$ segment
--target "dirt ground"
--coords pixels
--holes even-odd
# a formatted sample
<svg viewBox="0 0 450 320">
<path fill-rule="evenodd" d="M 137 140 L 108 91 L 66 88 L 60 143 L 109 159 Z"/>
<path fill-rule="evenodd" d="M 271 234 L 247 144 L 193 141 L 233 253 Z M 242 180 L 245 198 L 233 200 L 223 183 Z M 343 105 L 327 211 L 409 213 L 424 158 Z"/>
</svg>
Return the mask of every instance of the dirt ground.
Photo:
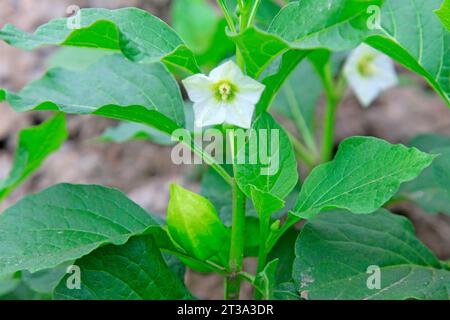
<svg viewBox="0 0 450 320">
<path fill-rule="evenodd" d="M 175 182 L 197 191 L 199 186 L 190 167 L 176 166 L 169 161 L 170 149 L 154 145 L 144 141 L 130 142 L 122 145 L 93 143 L 92 140 L 115 121 L 86 116 L 82 117 L 70 116 L 69 120 L 70 138 L 60 150 L 48 158 L 39 172 L 12 194 L 0 208 L 0 212 L 28 193 L 34 192 L 59 182 L 103 184 L 119 188 L 146 209 L 164 215 L 168 199 L 169 184 Z M 362 109 L 349 93 L 338 111 L 337 130 L 337 141 L 352 135 L 370 135 L 380 137 L 394 143 L 400 142 L 405 143 L 416 134 L 431 132 L 450 135 L 450 111 L 433 91 L 422 81 L 414 77 L 412 86 L 401 86 L 386 93 L 369 109 Z M 91 1 L 61 0 L 0 0 L 0 27 L 7 23 L 12 23 L 25 30 L 32 31 L 39 25 L 54 17 L 65 16 L 68 5 L 75 4 L 81 7 L 99 7 L 114 8 L 128 6 L 136 6 L 144 8 L 164 19 L 168 18 L 169 0 L 95 0 Z M 35 52 L 25 52 L 0 43 L 0 87 L 18 91 L 24 84 L 40 76 L 45 69 L 45 62 L 52 49 L 39 50 Z M 442 259 L 450 259 L 450 216 L 430 215 L 410 206 L 392 208 L 396 212 L 406 215 L 414 222 L 419 237 Z M 44 113 L 16 114 L 5 104 L 0 104 L 0 178 L 5 177 L 9 170 L 14 152 L 17 133 L 20 129 L 39 122 L 48 115 Z M 189 273 L 187 277 L 188 285 L 197 296 L 221 299 L 222 295 L 220 278 L 208 277 L 208 281 L 202 281 L 198 274 Z M 247 287 L 244 295 L 250 294 Z"/>
</svg>

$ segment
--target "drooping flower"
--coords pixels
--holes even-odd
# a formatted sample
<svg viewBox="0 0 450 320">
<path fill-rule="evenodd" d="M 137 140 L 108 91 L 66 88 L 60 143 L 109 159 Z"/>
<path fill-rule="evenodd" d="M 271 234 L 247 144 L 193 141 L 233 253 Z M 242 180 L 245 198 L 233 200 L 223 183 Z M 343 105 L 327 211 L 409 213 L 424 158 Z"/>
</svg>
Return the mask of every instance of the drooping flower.
<svg viewBox="0 0 450 320">
<path fill-rule="evenodd" d="M 362 44 L 351 53 L 344 66 L 344 74 L 350 86 L 363 106 L 367 107 L 384 91 L 395 86 L 398 82 L 398 80 L 393 61 L 389 57 L 365 44 Z"/>
<path fill-rule="evenodd" d="M 224 124 L 234 125 L 243 128 L 250 128 L 255 106 L 259 101 L 265 86 L 253 79 L 243 74 L 239 67 L 233 61 L 228 61 L 211 71 L 209 75 L 197 74 L 182 80 L 187 92 L 190 100 L 194 103 L 193 107 L 195 116 L 195 125 L 198 127 L 220 124 Z"/>
</svg>

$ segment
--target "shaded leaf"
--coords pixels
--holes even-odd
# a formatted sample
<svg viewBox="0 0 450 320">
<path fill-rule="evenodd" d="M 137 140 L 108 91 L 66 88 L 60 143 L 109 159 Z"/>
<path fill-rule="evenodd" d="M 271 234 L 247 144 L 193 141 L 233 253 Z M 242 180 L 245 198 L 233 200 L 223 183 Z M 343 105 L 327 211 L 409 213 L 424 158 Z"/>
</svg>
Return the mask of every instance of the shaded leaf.
<svg viewBox="0 0 450 320">
<path fill-rule="evenodd" d="M 154 127 L 169 134 L 184 124 L 184 106 L 178 86 L 175 80 L 161 63 L 139 64 L 124 59 L 120 56 L 115 55 L 106 57 L 95 64 L 84 70 L 72 71 L 61 69 L 50 70 L 42 79 L 33 82 L 26 87 L 18 94 L 3 91 L 6 99 L 16 111 L 41 110 L 59 110 L 66 113 L 79 114 L 91 114 L 146 124 Z"/>
<path fill-rule="evenodd" d="M 77 259 L 91 252 L 100 246 L 110 243 L 119 245 L 127 242 L 130 237 L 142 233 L 149 228 L 159 229 L 160 225 L 144 210 L 127 198 L 124 194 L 117 190 L 99 186 L 60 184 L 26 197 L 0 215 L 0 276 L 23 270 L 33 272 L 54 267 L 64 262 Z"/>
<path fill-rule="evenodd" d="M 296 244 L 296 257 L 293 269 L 293 277 L 302 297 L 313 299 L 443 299 L 450 299 L 450 271 L 445 269 L 438 259 L 415 237 L 413 226 L 406 218 L 394 215 L 385 210 L 381 210 L 369 215 L 359 215 L 343 212 L 331 212 L 323 214 L 315 220 L 307 223 L 301 231 Z M 370 277 L 374 275 L 374 267 L 378 267 L 380 272 L 380 289 L 369 289 L 374 283 Z"/>
<path fill-rule="evenodd" d="M 32 34 L 24 32 L 11 25 L 5 25 L 0 31 L 0 38 L 11 45 L 22 49 L 31 50 L 42 46 L 53 45 L 87 47 L 120 51 L 128 58 L 134 61 L 152 62 L 160 60 L 196 74 L 199 70 L 192 53 L 187 48 L 175 31 L 158 18 L 141 9 L 133 8 L 125 8 L 113 10 L 89 8 L 79 10 L 79 20 L 81 28 L 77 29 L 70 28 L 72 18 L 61 18 L 53 20 L 41 26 Z"/>
<path fill-rule="evenodd" d="M 445 29 L 433 11 L 438 8 L 442 0 L 386 0 L 381 12 L 381 29 L 374 31 L 375 35 L 368 38 L 366 42 L 370 45 L 390 56 L 409 69 L 424 77 L 450 107 L 450 32 Z"/>
<path fill-rule="evenodd" d="M 143 236 L 130 239 L 126 244 L 120 246 L 112 245 L 105 246 L 78 260 L 74 264 L 80 267 L 81 281 L 81 289 L 68 289 L 66 285 L 69 275 L 62 279 L 55 291 L 54 295 L 55 299 L 105 300 L 132 300 L 187 299 L 191 297 L 180 278 L 166 264 L 152 236 Z"/>
<path fill-rule="evenodd" d="M 7 178 L 0 180 L 0 201 L 4 198 L 17 187 L 29 176 L 40 167 L 41 163 L 53 152 L 59 149 L 68 136 L 64 114 L 58 114 L 40 125 L 22 130 L 19 134 L 19 140 L 12 168 Z"/>
</svg>

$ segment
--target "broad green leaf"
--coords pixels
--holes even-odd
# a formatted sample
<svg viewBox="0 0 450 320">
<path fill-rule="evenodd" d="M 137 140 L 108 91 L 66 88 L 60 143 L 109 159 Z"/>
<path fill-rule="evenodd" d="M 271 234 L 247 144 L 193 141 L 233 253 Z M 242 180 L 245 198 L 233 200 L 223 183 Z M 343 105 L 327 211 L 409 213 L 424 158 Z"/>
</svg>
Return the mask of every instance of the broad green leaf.
<svg viewBox="0 0 450 320">
<path fill-rule="evenodd" d="M 44 46 L 53 45 L 87 47 L 110 50 L 120 51 L 128 58 L 134 61 L 152 62 L 161 60 L 168 64 L 193 73 L 200 72 L 191 51 L 187 49 L 185 45 L 175 31 L 158 18 L 153 16 L 147 12 L 136 8 L 124 8 L 115 10 L 99 9 L 90 9 L 79 10 L 79 18 L 80 28 L 74 28 L 73 22 L 78 19 L 68 18 L 61 18 L 53 20 L 41 26 L 32 34 L 24 32 L 11 25 L 5 25 L 0 31 L 0 38 L 11 45 L 23 49 L 30 50 Z"/>
<path fill-rule="evenodd" d="M 25 129 L 20 132 L 18 144 L 12 168 L 7 178 L 0 180 L 0 201 L 3 199 L 26 179 L 30 175 L 37 170 L 46 157 L 59 148 L 67 138 L 68 134 L 66 127 L 65 118 L 63 114 L 58 114 L 45 122 L 35 127 Z"/>
<path fill-rule="evenodd" d="M 142 124 L 130 122 L 122 122 L 117 126 L 106 129 L 104 133 L 100 136 L 100 140 L 108 142 L 121 143 L 133 140 L 148 140 L 161 145 L 170 145 L 174 144 L 170 136 L 164 134 L 159 131 L 149 127 Z"/>
<path fill-rule="evenodd" d="M 370 31 L 368 27 L 368 21 L 371 16 L 370 8 L 375 6 L 380 8 L 384 0 L 303 0 L 301 1 L 295 1 L 285 6 L 275 18 L 268 30 L 269 32 L 277 35 L 290 43 L 292 47 L 299 49 L 307 49 L 326 48 L 332 50 L 346 50 L 354 47 L 364 40 Z"/>
<path fill-rule="evenodd" d="M 19 286 L 21 279 L 20 280 L 20 275 L 14 274 L 10 274 L 0 277 L 0 300 L 2 296 L 7 294 L 13 291 Z"/>
<path fill-rule="evenodd" d="M 285 202 L 283 200 L 269 192 L 265 192 L 260 190 L 252 185 L 250 191 L 251 198 L 256 211 L 260 217 L 267 217 L 269 220 L 270 215 L 280 210 L 285 206 Z"/>
<path fill-rule="evenodd" d="M 381 28 L 374 31 L 375 35 L 370 37 L 366 40 L 368 44 L 390 56 L 409 69 L 424 77 L 430 84 L 442 97 L 450 107 L 450 32 L 445 29 L 433 11 L 439 7 L 443 0 L 386 0 L 381 12 Z"/>
<path fill-rule="evenodd" d="M 283 234 L 283 235 L 277 242 L 268 255 L 268 261 L 279 259 L 278 265 L 275 276 L 275 281 L 277 285 L 288 282 L 292 282 L 292 265 L 295 258 L 295 243 L 299 233 L 299 231 L 294 228 L 290 228 L 290 229 Z"/>
<path fill-rule="evenodd" d="M 293 267 L 293 277 L 302 296 L 309 299 L 410 299 L 450 299 L 450 271 L 445 269 L 438 259 L 415 237 L 413 226 L 406 218 L 392 214 L 385 210 L 380 210 L 375 213 L 367 215 L 357 215 L 345 212 L 329 212 L 306 224 L 299 235 L 295 248 L 296 256 Z M 367 285 L 377 285 L 373 280 L 375 267 L 380 271 L 380 290 Z"/>
<path fill-rule="evenodd" d="M 85 69 L 92 65 L 96 63 L 105 57 L 115 54 L 115 51 L 103 50 L 99 50 L 94 48 L 76 47 L 63 47 L 58 49 L 55 53 L 51 55 L 47 62 L 47 69 L 60 68 L 74 70 L 80 70 Z"/>
<path fill-rule="evenodd" d="M 237 35 L 229 35 L 239 48 L 245 62 L 247 74 L 257 80 L 264 70 L 275 58 L 289 49 L 290 49 L 290 44 L 277 36 L 252 27 L 244 31 L 244 32 Z"/>
<path fill-rule="evenodd" d="M 401 199 L 405 199 L 416 203 L 426 211 L 430 213 L 445 213 L 450 214 L 450 178 L 447 173 L 450 172 L 450 137 L 446 136 L 428 135 L 422 135 L 415 138 L 411 141 L 410 145 L 419 149 L 425 152 L 431 152 L 439 155 L 433 162 L 431 166 L 423 171 L 423 173 L 416 179 L 403 185 L 396 196 Z"/>
<path fill-rule="evenodd" d="M 242 190 L 248 197 L 252 196 L 252 188 L 268 193 L 283 200 L 295 186 L 298 181 L 298 177 L 297 164 L 291 143 L 284 129 L 267 113 L 262 113 L 255 121 L 249 134 L 248 141 L 238 152 L 235 160 L 236 176 L 237 183 Z"/>
<path fill-rule="evenodd" d="M 0 214 L 0 276 L 23 270 L 33 272 L 54 267 L 64 262 L 74 260 L 83 256 L 103 245 L 111 243 L 118 245 L 124 244 L 131 236 L 143 233 L 147 228 L 160 229 L 159 224 L 148 213 L 126 197 L 123 193 L 117 190 L 99 186 L 59 184 L 36 194 L 28 196 Z"/>
<path fill-rule="evenodd" d="M 415 148 L 408 148 L 402 145 L 392 145 L 385 141 L 371 137 L 353 137 L 342 141 L 334 160 L 315 168 L 304 182 L 296 205 L 294 209 L 294 214 L 302 218 L 311 219 L 322 211 L 339 208 L 359 213 L 370 213 L 381 207 L 385 203 L 395 194 L 401 183 L 412 180 L 431 164 L 435 156 L 422 152 Z"/>
<path fill-rule="evenodd" d="M 265 266 L 264 270 L 260 272 L 256 275 L 255 280 L 253 284 L 258 291 L 262 294 L 263 299 L 268 300 L 273 298 L 273 293 L 275 285 L 275 275 L 277 268 L 278 263 L 278 259 L 276 259 L 271 261 Z"/>
<path fill-rule="evenodd" d="M 435 12 L 438 16 L 447 30 L 450 30 L 450 0 L 444 0 L 444 1 L 439 9 L 435 10 Z"/>
<path fill-rule="evenodd" d="M 60 281 L 65 275 L 67 270 L 68 265 L 67 263 L 62 265 L 55 268 L 39 271 L 32 274 L 28 272 L 24 271 L 22 277 L 23 282 L 32 290 L 41 294 L 52 295 L 54 290 Z"/>
<path fill-rule="evenodd" d="M 202 261 L 212 258 L 218 259 L 220 263 L 225 263 L 228 256 L 229 248 L 228 244 L 230 235 L 229 231 L 221 221 L 217 212 L 213 205 L 205 198 L 195 193 L 173 184 L 170 190 L 170 198 L 167 213 L 167 220 L 168 232 L 173 240 L 190 255 Z"/>
<path fill-rule="evenodd" d="M 105 246 L 78 260 L 74 264 L 80 267 L 81 279 L 80 289 L 67 289 L 70 273 L 63 278 L 56 289 L 54 295 L 54 299 L 101 300 L 148 300 L 187 299 L 191 297 L 180 278 L 167 266 L 152 236 L 133 237 L 125 244 L 120 246 L 114 245 Z"/>
<path fill-rule="evenodd" d="M 118 55 L 106 57 L 95 64 L 83 70 L 75 71 L 60 69 L 51 70 L 42 78 L 31 83 L 18 94 L 2 91 L 6 99 L 16 111 L 41 110 L 57 110 L 73 114 L 91 114 L 146 124 L 154 127 L 169 134 L 184 124 L 184 106 L 178 86 L 174 78 L 161 63 L 143 64 L 134 63 Z"/>
</svg>

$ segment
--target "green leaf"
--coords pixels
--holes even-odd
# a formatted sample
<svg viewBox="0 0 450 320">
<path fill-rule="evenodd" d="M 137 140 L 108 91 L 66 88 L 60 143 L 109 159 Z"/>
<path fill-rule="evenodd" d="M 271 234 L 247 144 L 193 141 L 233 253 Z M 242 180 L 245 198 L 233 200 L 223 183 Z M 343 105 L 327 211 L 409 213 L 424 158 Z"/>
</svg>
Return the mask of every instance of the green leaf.
<svg viewBox="0 0 450 320">
<path fill-rule="evenodd" d="M 168 231 L 172 239 L 191 256 L 203 261 L 213 258 L 217 260 L 221 263 L 226 263 L 228 256 L 230 232 L 221 221 L 217 212 L 213 205 L 205 198 L 195 193 L 174 184 L 172 184 L 170 190 L 170 198 L 167 213 L 167 219 Z"/>
<path fill-rule="evenodd" d="M 101 300 L 148 300 L 187 299 L 191 297 L 178 275 L 172 272 L 165 262 L 152 236 L 144 236 L 130 239 L 126 244 L 120 246 L 112 245 L 105 246 L 78 260 L 74 264 L 80 267 L 81 281 L 81 289 L 67 289 L 68 275 L 60 282 L 54 293 L 54 299 Z"/>
<path fill-rule="evenodd" d="M 273 298 L 276 300 L 301 300 L 301 299 L 297 291 L 296 286 L 294 283 L 290 282 L 285 282 L 287 283 L 282 283 L 276 286 L 273 291 Z"/>
<path fill-rule="evenodd" d="M 416 177 L 427 167 L 431 164 L 435 156 L 420 151 L 415 148 L 408 148 L 402 145 L 392 145 L 385 141 L 371 137 L 352 137 L 343 141 L 333 161 L 322 165 L 314 169 L 303 184 L 297 203 L 294 209 L 294 214 L 302 218 L 311 219 L 322 211 L 338 208 L 360 213 L 371 213 L 380 207 L 394 195 L 402 182 L 410 181 Z"/>
<path fill-rule="evenodd" d="M 255 188 L 260 191 L 269 193 L 281 200 L 285 198 L 298 182 L 298 177 L 297 164 L 292 146 L 286 133 L 282 127 L 267 113 L 263 113 L 254 122 L 248 138 L 249 143 L 245 144 L 237 153 L 235 166 L 236 170 L 236 179 L 239 186 L 247 197 L 251 197 L 251 189 Z"/>
<path fill-rule="evenodd" d="M 65 276 L 68 267 L 74 263 L 71 261 L 58 266 L 54 268 L 43 270 L 33 273 L 26 271 L 22 271 L 22 282 L 33 291 L 38 293 L 44 295 L 51 297 L 56 287 L 61 280 Z"/>
<path fill-rule="evenodd" d="M 438 16 L 447 30 L 450 30 L 450 0 L 444 0 L 440 8 L 434 11 Z"/>
<path fill-rule="evenodd" d="M 256 276 L 253 284 L 257 290 L 261 292 L 262 296 L 265 300 L 273 299 L 273 293 L 275 285 L 275 273 L 277 268 L 278 262 L 278 258 L 269 262 L 265 267 L 263 271 L 259 272 Z"/>
<path fill-rule="evenodd" d="M 298 49 L 307 49 L 326 48 L 332 50 L 344 50 L 352 48 L 362 42 L 369 33 L 367 21 L 371 15 L 368 8 L 372 6 L 376 6 L 381 7 L 383 0 L 303 0 L 293 2 L 284 7 L 276 17 L 269 28 L 269 32 L 277 35 Z"/>
<path fill-rule="evenodd" d="M 23 270 L 33 272 L 54 267 L 64 262 L 77 259 L 91 252 L 100 246 L 111 243 L 118 245 L 124 244 L 131 236 L 143 233 L 147 228 L 160 229 L 159 224 L 144 210 L 130 200 L 120 191 L 100 186 L 60 184 L 26 197 L 0 215 L 0 276 Z"/>
<path fill-rule="evenodd" d="M 416 179 L 403 185 L 396 196 L 401 199 L 405 199 L 416 203 L 426 211 L 430 213 L 443 213 L 450 214 L 450 178 L 448 174 L 450 171 L 450 137 L 446 136 L 428 135 L 420 135 L 412 140 L 410 145 L 416 147 L 425 152 L 431 152 L 439 155 L 433 162 L 431 166 L 423 171 L 423 173 Z"/>
<path fill-rule="evenodd" d="M 57 68 L 61 68 L 73 70 L 80 70 L 85 69 L 90 66 L 96 63 L 105 57 L 115 54 L 115 51 L 103 50 L 99 50 L 94 48 L 76 47 L 63 47 L 58 49 L 55 53 L 51 55 L 47 62 L 47 68 L 50 69 Z"/>
<path fill-rule="evenodd" d="M 142 124 L 130 122 L 122 122 L 117 126 L 106 129 L 104 133 L 100 136 L 100 140 L 108 142 L 121 143 L 134 140 L 148 140 L 160 145 L 173 145 L 174 143 L 168 135 L 164 134 L 159 131 L 149 127 Z"/>
<path fill-rule="evenodd" d="M 276 285 L 292 281 L 292 268 L 293 262 L 295 258 L 295 243 L 299 233 L 299 231 L 294 228 L 290 228 L 290 229 L 283 234 L 283 235 L 277 242 L 268 255 L 267 259 L 270 261 L 275 259 L 279 259 L 278 265 L 275 276 Z"/>
<path fill-rule="evenodd" d="M 91 114 L 146 124 L 169 134 L 184 124 L 184 106 L 178 86 L 174 78 L 161 63 L 140 64 L 129 61 L 118 55 L 106 57 L 98 62 L 84 70 L 74 71 L 59 69 L 50 70 L 42 79 L 32 82 L 18 94 L 11 93 L 5 91 L 6 99 L 16 111 L 41 110 L 57 110 L 73 114 Z"/>
<path fill-rule="evenodd" d="M 442 0 L 386 0 L 381 12 L 381 29 L 374 32 L 376 34 L 365 40 L 368 44 L 390 56 L 409 69 L 424 77 L 430 84 L 442 97 L 450 107 L 450 32 L 444 28 L 437 16 L 433 13 L 434 9 L 438 8 Z"/>
<path fill-rule="evenodd" d="M 22 130 L 19 134 L 19 139 L 14 161 L 13 166 L 7 178 L 0 180 L 0 201 L 4 198 L 17 187 L 29 176 L 40 167 L 41 164 L 50 154 L 59 149 L 68 136 L 64 114 L 58 114 L 47 121 L 35 127 Z"/>
<path fill-rule="evenodd" d="M 11 45 L 22 49 L 31 50 L 42 46 L 53 45 L 85 47 L 120 51 L 128 58 L 134 61 L 152 62 L 160 60 L 192 73 L 198 73 L 199 69 L 192 53 L 185 45 L 175 31 L 158 18 L 153 16 L 147 12 L 136 8 L 124 8 L 116 10 L 96 9 L 82 9 L 79 13 L 80 29 L 70 29 L 70 18 L 61 18 L 53 20 L 37 29 L 35 33 L 31 34 L 22 31 L 11 25 L 5 25 L 0 31 L 0 38 Z"/>
<path fill-rule="evenodd" d="M 323 214 L 315 220 L 307 223 L 302 230 L 296 243 L 296 257 L 293 268 L 293 276 L 302 297 L 313 299 L 450 299 L 450 271 L 446 270 L 436 257 L 415 237 L 413 226 L 406 218 L 392 214 L 385 210 L 380 210 L 370 215 L 356 215 L 344 212 L 331 212 Z M 373 266 L 379 267 L 380 289 L 368 289 L 375 274 L 368 272 Z"/>
</svg>

